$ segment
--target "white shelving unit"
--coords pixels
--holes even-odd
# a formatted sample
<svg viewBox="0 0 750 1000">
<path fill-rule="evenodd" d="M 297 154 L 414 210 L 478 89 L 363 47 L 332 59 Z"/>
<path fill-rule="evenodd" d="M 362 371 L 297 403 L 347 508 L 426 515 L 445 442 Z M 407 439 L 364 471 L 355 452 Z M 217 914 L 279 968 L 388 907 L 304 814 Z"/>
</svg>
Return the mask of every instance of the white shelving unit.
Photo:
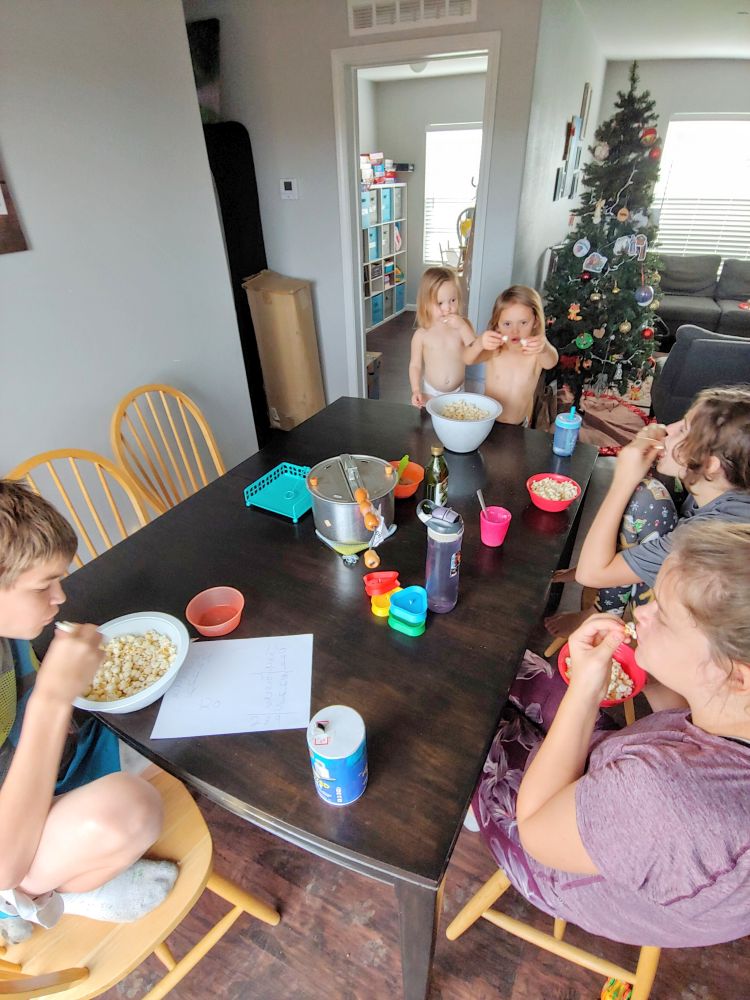
<svg viewBox="0 0 750 1000">
<path fill-rule="evenodd" d="M 407 212 L 406 185 L 402 184 L 376 185 L 361 193 L 362 263 L 362 287 L 365 327 L 367 331 L 404 311 L 406 303 L 406 216 Z"/>
</svg>

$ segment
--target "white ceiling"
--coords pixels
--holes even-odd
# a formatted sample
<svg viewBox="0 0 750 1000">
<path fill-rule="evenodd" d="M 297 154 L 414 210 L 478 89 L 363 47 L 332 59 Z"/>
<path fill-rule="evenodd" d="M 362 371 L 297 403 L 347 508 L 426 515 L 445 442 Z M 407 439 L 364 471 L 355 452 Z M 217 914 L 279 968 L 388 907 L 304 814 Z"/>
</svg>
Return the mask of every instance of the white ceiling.
<svg viewBox="0 0 750 1000">
<path fill-rule="evenodd" d="M 365 68 L 358 71 L 358 78 L 377 82 L 482 73 L 487 71 L 487 54 L 471 54 L 463 57 L 449 57 L 438 55 L 417 61 L 412 64 L 389 65 Z M 416 72 L 411 66 L 418 67 Z"/>
<path fill-rule="evenodd" d="M 750 0 L 577 0 L 579 7 L 588 21 L 605 57 L 610 60 L 638 58 L 735 58 L 750 59 Z"/>
</svg>

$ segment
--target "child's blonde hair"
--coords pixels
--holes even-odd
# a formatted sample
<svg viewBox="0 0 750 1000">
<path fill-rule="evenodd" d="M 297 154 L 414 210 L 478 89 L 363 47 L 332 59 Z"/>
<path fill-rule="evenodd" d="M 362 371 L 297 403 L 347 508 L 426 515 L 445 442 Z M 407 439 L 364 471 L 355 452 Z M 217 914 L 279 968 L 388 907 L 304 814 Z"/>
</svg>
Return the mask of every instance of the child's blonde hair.
<svg viewBox="0 0 750 1000">
<path fill-rule="evenodd" d="M 719 459 L 723 474 L 729 483 L 738 490 L 750 491 L 750 385 L 739 385 L 730 387 L 715 387 L 705 389 L 699 393 L 686 414 L 687 432 L 675 449 L 675 459 L 686 469 L 685 482 L 688 487 L 701 476 L 710 457 L 714 456 Z"/>
<path fill-rule="evenodd" d="M 544 330 L 545 319 L 542 301 L 538 292 L 530 287 L 522 285 L 512 285 L 499 295 L 495 302 L 489 324 L 489 329 L 498 331 L 501 314 L 507 306 L 516 303 L 530 308 L 534 315 L 534 327 L 531 335 L 537 335 Z"/>
<path fill-rule="evenodd" d="M 61 556 L 71 560 L 77 548 L 77 537 L 67 520 L 46 500 L 21 483 L 8 480 L 0 480 L 0 589 L 7 589 L 13 585 L 20 574 L 37 565 Z"/>
<path fill-rule="evenodd" d="M 456 287 L 460 313 L 462 305 L 461 290 L 456 273 L 452 268 L 441 266 L 434 266 L 425 270 L 420 281 L 417 296 L 416 323 L 418 327 L 429 328 L 432 324 L 431 306 L 437 302 L 438 292 L 441 286 L 448 281 Z"/>
</svg>

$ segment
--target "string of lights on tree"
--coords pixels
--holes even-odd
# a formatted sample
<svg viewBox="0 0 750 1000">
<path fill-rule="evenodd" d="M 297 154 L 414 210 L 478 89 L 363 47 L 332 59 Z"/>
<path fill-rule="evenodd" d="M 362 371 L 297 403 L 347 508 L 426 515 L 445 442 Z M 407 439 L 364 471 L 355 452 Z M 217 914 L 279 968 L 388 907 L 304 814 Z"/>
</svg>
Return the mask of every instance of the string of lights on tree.
<svg viewBox="0 0 750 1000">
<path fill-rule="evenodd" d="M 576 404 L 585 388 L 592 388 L 596 394 L 616 390 L 621 396 L 639 397 L 643 382 L 652 369 L 655 338 L 654 315 L 660 300 L 658 261 L 651 249 L 658 231 L 649 215 L 661 154 L 661 141 L 656 130 L 657 117 L 648 91 L 638 92 L 637 63 L 630 68 L 630 89 L 617 95 L 614 115 L 598 127 L 590 151 L 592 158 L 583 168 L 581 203 L 572 213 L 576 221 L 561 247 L 554 248 L 552 264 L 544 289 L 549 338 L 561 354 L 556 372 L 559 385 L 568 387 Z"/>
</svg>

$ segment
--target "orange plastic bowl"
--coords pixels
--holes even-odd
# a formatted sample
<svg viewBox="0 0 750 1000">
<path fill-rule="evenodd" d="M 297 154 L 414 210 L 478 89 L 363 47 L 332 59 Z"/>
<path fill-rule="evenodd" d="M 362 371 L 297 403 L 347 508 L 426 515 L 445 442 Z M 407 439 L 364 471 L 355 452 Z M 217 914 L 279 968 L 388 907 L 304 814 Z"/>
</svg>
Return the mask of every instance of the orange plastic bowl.
<svg viewBox="0 0 750 1000">
<path fill-rule="evenodd" d="M 239 625 L 245 601 L 242 593 L 231 587 L 220 586 L 208 589 L 193 597 L 186 608 L 185 615 L 190 624 L 203 636 L 223 636 L 233 631 Z"/>
<path fill-rule="evenodd" d="M 529 477 L 526 483 L 530 498 L 533 504 L 540 509 L 549 512 L 559 512 L 564 510 L 572 504 L 581 494 L 581 487 L 576 481 L 569 477 L 563 475 L 552 473 L 540 473 Z M 560 483 L 570 483 L 574 485 L 576 489 L 576 495 L 569 500 L 561 500 L 557 501 L 545 499 L 533 491 L 532 486 L 535 482 L 548 478 Z"/>
<path fill-rule="evenodd" d="M 633 691 L 626 699 L 604 700 L 600 703 L 602 707 L 608 707 L 619 704 L 641 692 L 645 685 L 647 678 L 647 673 L 637 664 L 634 650 L 627 643 L 622 643 L 614 650 L 613 657 L 633 682 Z M 566 684 L 569 684 L 566 659 L 570 654 L 569 645 L 567 641 L 560 651 L 558 657 L 558 669 Z"/>
<path fill-rule="evenodd" d="M 395 488 L 394 493 L 396 498 L 401 499 L 413 496 L 425 475 L 425 468 L 415 462 L 408 462 L 405 468 L 401 479 Z M 389 463 L 396 469 L 398 469 L 399 461 L 393 461 Z"/>
</svg>

